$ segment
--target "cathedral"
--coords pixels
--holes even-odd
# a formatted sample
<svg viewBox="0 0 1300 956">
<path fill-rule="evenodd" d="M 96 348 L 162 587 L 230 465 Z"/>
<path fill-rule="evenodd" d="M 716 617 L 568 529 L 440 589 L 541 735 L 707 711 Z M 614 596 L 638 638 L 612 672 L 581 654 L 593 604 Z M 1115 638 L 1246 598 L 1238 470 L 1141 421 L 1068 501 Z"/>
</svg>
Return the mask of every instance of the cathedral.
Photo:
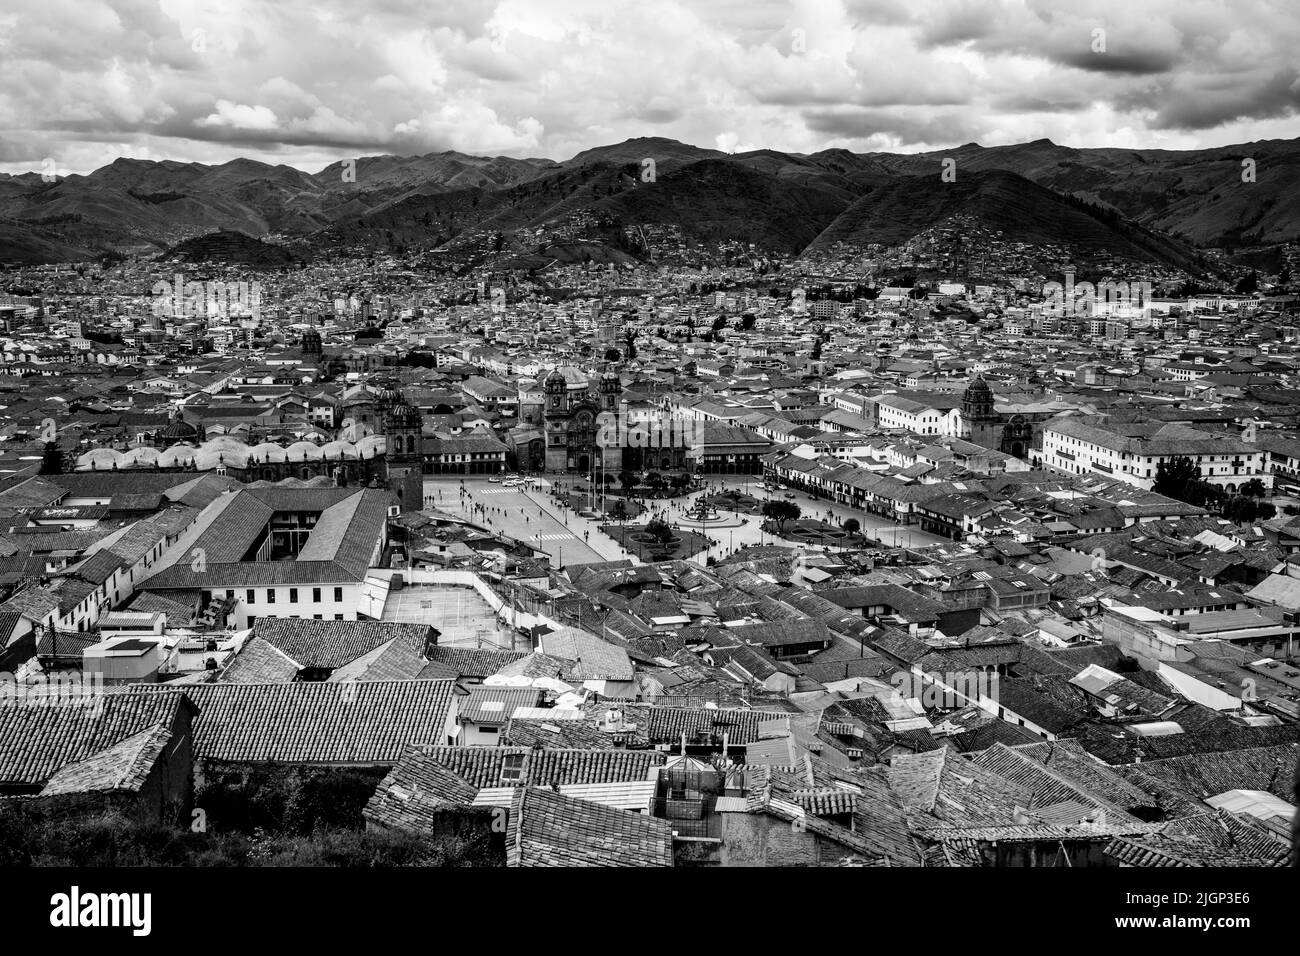
<svg viewBox="0 0 1300 956">
<path fill-rule="evenodd" d="M 571 367 L 555 368 L 544 380 L 543 428 L 545 449 L 545 469 L 550 472 L 575 472 L 587 475 L 594 470 L 615 475 L 624 468 L 621 450 L 616 444 L 601 441 L 602 413 L 617 414 L 623 386 L 616 372 L 606 371 L 594 384 L 578 369 Z"/>
<path fill-rule="evenodd" d="M 510 431 L 506 441 L 515 466 L 527 471 L 590 475 L 600 473 L 616 477 L 622 471 L 677 471 L 687 469 L 686 454 L 688 443 L 682 440 L 681 429 L 662 427 L 663 414 L 642 399 L 627 400 L 618 373 L 611 368 L 594 378 L 574 366 L 555 367 L 534 389 L 532 382 L 521 387 L 520 424 Z"/>
</svg>

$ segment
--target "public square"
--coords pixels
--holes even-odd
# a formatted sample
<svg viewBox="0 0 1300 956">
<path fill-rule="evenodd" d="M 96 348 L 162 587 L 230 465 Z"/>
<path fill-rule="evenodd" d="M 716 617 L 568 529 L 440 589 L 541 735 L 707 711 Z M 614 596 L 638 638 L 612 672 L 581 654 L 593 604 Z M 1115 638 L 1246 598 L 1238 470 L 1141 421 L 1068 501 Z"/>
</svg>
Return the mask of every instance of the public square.
<svg viewBox="0 0 1300 956">
<path fill-rule="evenodd" d="M 554 476 L 536 479 L 532 488 L 505 486 L 482 477 L 445 476 L 425 478 L 426 507 L 436 507 L 471 519 L 547 552 L 556 567 L 625 559 L 641 564 L 636 548 L 628 551 L 599 530 L 609 519 L 588 519 L 556 502 L 551 495 L 552 481 L 570 489 L 588 484 L 579 476 Z M 883 518 L 825 500 L 811 500 L 805 492 L 794 492 L 804 517 L 828 520 L 837 526 L 854 517 L 866 536 L 888 547 L 912 547 L 945 542 L 943 538 L 911 526 L 900 526 Z M 656 516 L 696 531 L 700 529 L 683 518 L 698 498 L 726 489 L 742 490 L 761 499 L 786 493 L 763 491 L 762 481 L 751 476 L 712 476 L 705 485 L 677 498 L 643 499 L 648 512 L 635 519 L 639 525 Z M 703 531 L 718 542 L 689 559 L 704 565 L 710 555 L 718 560 L 744 546 L 772 544 L 796 546 L 761 530 L 762 518 L 724 512 Z M 618 498 L 611 495 L 605 498 L 606 514 Z"/>
</svg>

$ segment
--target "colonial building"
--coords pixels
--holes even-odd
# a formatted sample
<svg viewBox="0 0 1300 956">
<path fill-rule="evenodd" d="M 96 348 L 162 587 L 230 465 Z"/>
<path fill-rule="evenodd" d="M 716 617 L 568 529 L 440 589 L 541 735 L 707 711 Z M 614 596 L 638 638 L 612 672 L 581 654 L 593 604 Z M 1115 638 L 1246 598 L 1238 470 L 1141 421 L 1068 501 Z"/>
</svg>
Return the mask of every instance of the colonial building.
<svg viewBox="0 0 1300 956">
<path fill-rule="evenodd" d="M 571 366 L 555 368 L 545 379 L 543 385 L 545 396 L 544 413 L 545 469 L 552 472 L 575 472 L 586 474 L 596 470 L 615 474 L 624 468 L 621 451 L 616 442 L 598 443 L 602 424 L 598 419 L 602 413 L 616 414 L 623 387 L 618 376 L 613 370 L 606 372 L 594 383 L 580 370 Z"/>
<path fill-rule="evenodd" d="M 977 375 L 965 391 L 958 421 L 958 435 L 978 445 L 999 451 L 1020 459 L 1028 459 L 1031 449 L 1039 446 L 1043 423 L 1058 415 L 1067 406 L 1053 402 L 997 402 L 991 389 L 982 375 Z"/>
<path fill-rule="evenodd" d="M 1182 456 L 1196 463 L 1202 480 L 1221 487 L 1229 493 L 1237 493 L 1251 478 L 1259 478 L 1267 488 L 1272 486 L 1273 474 L 1266 470 L 1266 451 L 1258 445 L 1229 435 L 1202 431 L 1182 424 L 1153 422 L 1129 423 L 1109 422 L 1081 417 L 1066 417 L 1046 425 L 1043 434 L 1042 465 L 1071 474 L 1098 474 L 1149 490 L 1153 487 L 1160 464 Z M 1253 431 L 1248 430 L 1247 437 L 1253 438 Z"/>
</svg>

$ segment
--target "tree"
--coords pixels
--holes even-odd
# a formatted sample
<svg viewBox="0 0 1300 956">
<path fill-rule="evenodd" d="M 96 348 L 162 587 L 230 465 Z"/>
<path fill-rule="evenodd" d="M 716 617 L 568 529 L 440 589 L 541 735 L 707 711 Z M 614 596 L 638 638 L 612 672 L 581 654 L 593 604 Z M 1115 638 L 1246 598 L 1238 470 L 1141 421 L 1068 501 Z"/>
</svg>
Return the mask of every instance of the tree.
<svg viewBox="0 0 1300 956">
<path fill-rule="evenodd" d="M 658 495 L 662 490 L 665 485 L 666 480 L 662 474 L 652 471 L 647 474 L 646 479 L 646 484 Z"/>
<path fill-rule="evenodd" d="M 628 511 L 626 502 L 620 498 L 613 505 L 611 509 L 611 516 L 620 523 L 626 521 L 628 517 Z"/>
<path fill-rule="evenodd" d="M 56 441 L 50 441 L 45 443 L 42 461 L 39 471 L 40 475 L 54 475 L 63 473 L 64 467 L 62 451 Z"/>
<path fill-rule="evenodd" d="M 1234 496 L 1224 502 L 1221 511 L 1222 516 L 1235 524 L 1244 525 L 1251 524 L 1259 520 L 1267 520 L 1276 516 L 1276 507 L 1269 502 L 1259 502 L 1246 497 Z"/>
<path fill-rule="evenodd" d="M 671 526 L 665 521 L 659 518 L 654 518 L 646 526 L 646 533 L 656 540 L 661 545 L 666 545 L 671 541 L 674 536 Z"/>
<path fill-rule="evenodd" d="M 775 522 L 778 532 L 783 532 L 785 523 L 789 521 L 798 520 L 801 515 L 801 508 L 795 503 L 784 500 L 770 500 L 763 505 L 762 516 L 768 518 Z"/>
<path fill-rule="evenodd" d="M 1165 496 L 1199 506 L 1221 499 L 1225 495 L 1222 490 L 1204 481 L 1201 477 L 1199 467 L 1192 459 L 1182 456 L 1175 456 L 1168 461 L 1159 463 L 1152 491 Z"/>
<path fill-rule="evenodd" d="M 1267 493 L 1267 489 L 1263 482 L 1258 478 L 1251 478 L 1241 487 L 1241 493 L 1246 496 L 1252 498 L 1263 498 Z"/>
<path fill-rule="evenodd" d="M 676 474 L 671 477 L 670 482 L 673 489 L 679 493 L 689 485 L 690 480 L 688 476 L 684 474 Z"/>
<path fill-rule="evenodd" d="M 860 523 L 857 519 L 849 518 L 843 524 L 843 529 L 850 534 L 855 534 L 859 532 L 861 527 Z"/>
<path fill-rule="evenodd" d="M 611 347 L 607 349 L 604 355 L 604 359 L 606 362 L 615 363 L 619 362 L 621 358 L 621 354 L 619 350 Z"/>
<path fill-rule="evenodd" d="M 625 494 L 630 494 L 637 483 L 637 477 L 635 473 L 629 470 L 625 469 L 618 473 L 618 479 L 624 490 Z"/>
</svg>

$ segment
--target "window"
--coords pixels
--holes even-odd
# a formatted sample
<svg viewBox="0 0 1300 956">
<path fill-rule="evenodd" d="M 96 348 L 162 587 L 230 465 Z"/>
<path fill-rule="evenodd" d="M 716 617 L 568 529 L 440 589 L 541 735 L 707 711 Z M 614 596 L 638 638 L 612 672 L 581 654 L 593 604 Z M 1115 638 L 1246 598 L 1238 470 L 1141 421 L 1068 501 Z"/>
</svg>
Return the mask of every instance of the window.
<svg viewBox="0 0 1300 956">
<path fill-rule="evenodd" d="M 502 770 L 501 779 L 502 783 L 509 783 L 521 781 L 524 756 L 521 754 L 512 754 L 505 757 Z"/>
<path fill-rule="evenodd" d="M 232 600 L 234 597 L 234 593 L 233 589 L 227 589 L 225 592 L 225 596 L 227 600 Z"/>
<path fill-rule="evenodd" d="M 321 599 L 321 588 L 312 588 L 312 599 L 313 603 L 320 603 Z"/>
<path fill-rule="evenodd" d="M 268 604 L 275 603 L 275 589 L 267 589 L 266 595 L 266 600 Z"/>
<path fill-rule="evenodd" d="M 253 589 L 246 589 L 246 603 L 250 604 L 255 603 L 255 593 Z"/>
<path fill-rule="evenodd" d="M 298 599 L 298 588 L 289 588 L 289 603 L 297 603 Z"/>
<path fill-rule="evenodd" d="M 336 613 L 333 620 L 340 621 L 344 620 L 344 615 L 340 613 Z"/>
<path fill-rule="evenodd" d="M 340 604 L 343 600 L 343 587 L 334 587 L 334 601 Z"/>
</svg>

